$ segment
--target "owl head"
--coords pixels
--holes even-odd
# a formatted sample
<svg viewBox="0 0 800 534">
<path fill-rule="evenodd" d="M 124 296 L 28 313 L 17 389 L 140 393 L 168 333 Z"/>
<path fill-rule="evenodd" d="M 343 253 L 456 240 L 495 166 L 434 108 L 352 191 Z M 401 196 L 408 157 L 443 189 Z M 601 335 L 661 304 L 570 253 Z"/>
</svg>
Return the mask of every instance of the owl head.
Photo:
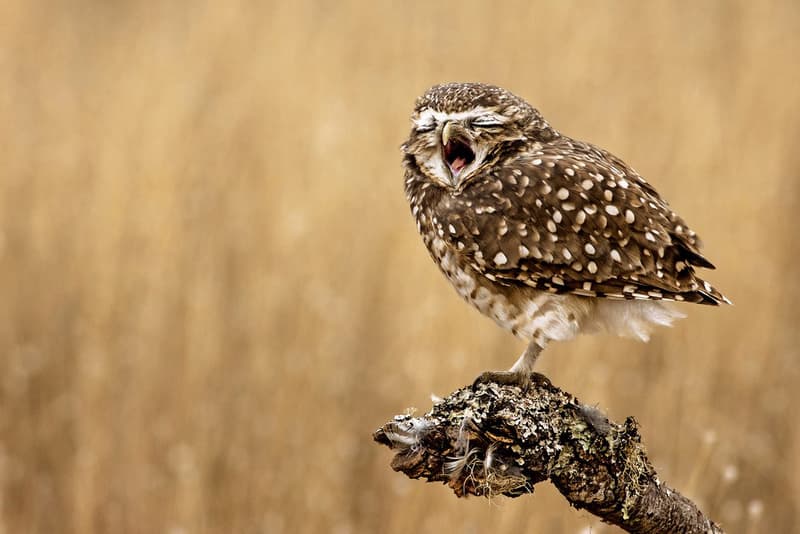
<svg viewBox="0 0 800 534">
<path fill-rule="evenodd" d="M 402 148 L 408 165 L 415 166 L 430 180 L 446 188 L 455 189 L 461 188 L 473 177 L 507 153 L 522 150 L 530 141 L 543 140 L 552 135 L 552 131 L 539 112 L 522 99 L 500 87 L 477 83 L 450 83 L 432 87 L 418 98 L 411 118 L 413 125 L 409 138 Z"/>
</svg>

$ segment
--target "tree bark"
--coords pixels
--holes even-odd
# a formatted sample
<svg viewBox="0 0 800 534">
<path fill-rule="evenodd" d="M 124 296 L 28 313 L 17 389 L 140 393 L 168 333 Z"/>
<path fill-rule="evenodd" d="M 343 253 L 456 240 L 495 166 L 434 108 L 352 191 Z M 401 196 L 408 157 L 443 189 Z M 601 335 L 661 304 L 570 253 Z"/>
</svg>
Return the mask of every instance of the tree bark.
<svg viewBox="0 0 800 534">
<path fill-rule="evenodd" d="M 514 497 L 533 492 L 534 484 L 549 479 L 573 507 L 585 510 L 631 533 L 723 533 L 722 529 L 702 513 L 694 503 L 659 481 L 642 445 L 636 421 L 629 416 L 622 425 L 611 422 L 596 408 L 582 404 L 573 396 L 554 386 L 543 375 L 534 375 L 534 381 L 527 393 L 515 386 L 504 386 L 492 383 L 459 389 L 435 405 L 428 414 L 417 418 L 407 415 L 397 416 L 374 433 L 374 439 L 396 451 L 391 467 L 411 477 L 444 482 L 460 497 L 469 495 L 488 496 L 504 495 Z"/>
</svg>

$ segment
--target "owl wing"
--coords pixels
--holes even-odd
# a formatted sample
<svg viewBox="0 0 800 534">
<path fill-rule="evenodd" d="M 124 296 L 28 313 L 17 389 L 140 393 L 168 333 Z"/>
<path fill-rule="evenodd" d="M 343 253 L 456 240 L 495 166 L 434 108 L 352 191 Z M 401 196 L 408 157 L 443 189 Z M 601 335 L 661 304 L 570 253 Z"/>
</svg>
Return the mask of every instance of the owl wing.
<svg viewBox="0 0 800 534">
<path fill-rule="evenodd" d="M 440 235 L 466 259 L 472 267 L 493 281 L 510 285 L 522 284 L 553 292 L 617 299 L 661 299 L 713 304 L 730 301 L 709 284 L 696 276 L 694 267 L 715 268 L 701 253 L 699 238 L 645 180 L 618 158 L 594 146 L 563 137 L 534 153 L 509 160 L 490 169 L 487 176 L 474 182 L 440 211 L 437 222 Z"/>
</svg>

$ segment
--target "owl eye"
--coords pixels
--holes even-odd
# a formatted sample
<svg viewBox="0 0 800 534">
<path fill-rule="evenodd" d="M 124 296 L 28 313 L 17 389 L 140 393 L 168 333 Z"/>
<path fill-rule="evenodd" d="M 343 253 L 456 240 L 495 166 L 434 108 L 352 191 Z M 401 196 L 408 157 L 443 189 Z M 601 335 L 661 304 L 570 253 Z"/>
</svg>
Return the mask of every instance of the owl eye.
<svg viewBox="0 0 800 534">
<path fill-rule="evenodd" d="M 433 131 L 436 127 L 436 123 L 432 121 L 430 122 L 423 123 L 421 124 L 417 124 L 415 127 L 416 132 L 419 133 L 423 133 Z"/>
<path fill-rule="evenodd" d="M 475 118 L 469 123 L 474 127 L 483 128 L 487 128 L 500 126 L 504 123 L 503 119 L 495 115 L 483 115 Z"/>
</svg>

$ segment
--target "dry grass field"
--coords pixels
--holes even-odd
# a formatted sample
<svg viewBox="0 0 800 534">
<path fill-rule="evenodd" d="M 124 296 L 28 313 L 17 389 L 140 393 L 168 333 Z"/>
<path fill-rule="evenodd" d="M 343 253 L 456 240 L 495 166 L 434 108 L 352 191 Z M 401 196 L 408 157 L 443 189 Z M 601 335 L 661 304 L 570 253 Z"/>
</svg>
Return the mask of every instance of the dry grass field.
<svg viewBox="0 0 800 534">
<path fill-rule="evenodd" d="M 800 430 L 796 400 L 800 387 L 800 245 L 797 216 L 800 211 L 800 6 L 795 2 L 471 2 L 173 2 L 4 0 L 0 10 L 0 534 L 39 533 L 608 533 L 620 531 L 572 508 L 548 485 L 520 499 L 457 500 L 447 488 L 409 480 L 389 470 L 390 453 L 370 440 L 374 428 L 411 406 L 427 412 L 431 393 L 446 394 L 487 369 L 509 367 L 524 346 L 463 303 L 433 266 L 418 236 L 402 192 L 399 146 L 410 129 L 408 118 L 415 96 L 440 81 L 477 80 L 503 85 L 532 101 L 559 130 L 610 149 L 636 167 L 700 233 L 718 270 L 705 274 L 737 304 L 726 308 L 684 307 L 689 317 L 646 344 L 611 337 L 587 338 L 549 348 L 539 366 L 556 383 L 619 420 L 634 414 L 661 478 L 696 500 L 732 533 L 800 532 Z"/>
</svg>

